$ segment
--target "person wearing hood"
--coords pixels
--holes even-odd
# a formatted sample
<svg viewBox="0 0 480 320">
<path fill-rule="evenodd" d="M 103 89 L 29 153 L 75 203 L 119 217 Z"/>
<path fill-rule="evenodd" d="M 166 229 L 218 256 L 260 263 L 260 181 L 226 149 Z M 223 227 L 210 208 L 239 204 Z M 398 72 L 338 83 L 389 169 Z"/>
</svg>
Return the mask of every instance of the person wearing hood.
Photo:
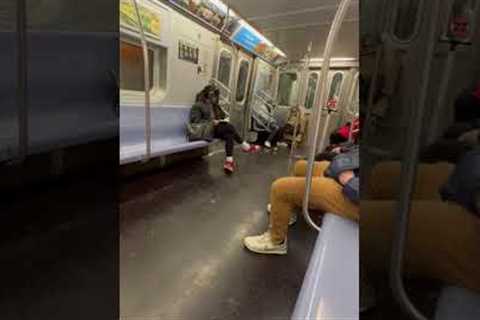
<svg viewBox="0 0 480 320">
<path fill-rule="evenodd" d="M 226 173 L 233 173 L 235 169 L 234 154 L 234 147 L 235 143 L 240 144 L 244 152 L 253 153 L 259 151 L 256 147 L 243 140 L 237 132 L 234 126 L 229 121 L 227 113 L 219 106 L 219 90 L 212 86 L 207 86 L 196 96 L 196 102 L 191 109 L 190 118 L 190 122 L 187 128 L 187 133 L 190 141 L 202 140 L 211 141 L 214 139 L 219 139 L 225 141 L 225 148 L 226 158 L 224 164 L 224 169 Z"/>
</svg>

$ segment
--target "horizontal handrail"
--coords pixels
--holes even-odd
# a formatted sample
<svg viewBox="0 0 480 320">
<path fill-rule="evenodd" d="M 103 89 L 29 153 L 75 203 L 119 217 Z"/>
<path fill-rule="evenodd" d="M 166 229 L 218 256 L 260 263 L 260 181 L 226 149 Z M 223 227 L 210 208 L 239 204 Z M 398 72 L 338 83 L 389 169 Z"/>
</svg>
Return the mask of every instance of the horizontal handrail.
<svg viewBox="0 0 480 320">
<path fill-rule="evenodd" d="M 224 90 L 230 95 L 232 94 L 232 93 L 231 89 L 226 86 L 221 82 L 217 79 L 212 77 L 211 82 L 214 82 L 214 84 L 220 87 Z"/>
</svg>

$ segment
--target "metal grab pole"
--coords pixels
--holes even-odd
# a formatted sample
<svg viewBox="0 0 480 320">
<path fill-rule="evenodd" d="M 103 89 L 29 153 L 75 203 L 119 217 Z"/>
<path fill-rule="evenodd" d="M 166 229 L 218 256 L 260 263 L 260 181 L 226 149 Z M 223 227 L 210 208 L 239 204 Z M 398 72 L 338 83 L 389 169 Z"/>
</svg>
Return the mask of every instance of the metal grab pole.
<svg viewBox="0 0 480 320">
<path fill-rule="evenodd" d="M 436 109 L 432 116 L 432 119 L 429 121 L 432 127 L 431 130 L 431 134 L 429 138 L 429 142 L 432 143 L 437 137 L 436 133 L 439 126 L 438 121 L 441 113 L 445 111 L 444 107 L 446 106 L 446 97 L 448 88 L 452 75 L 453 68 L 455 63 L 456 49 L 456 45 L 451 45 L 447 55 L 447 59 L 438 91 L 439 93 L 436 106 Z"/>
<path fill-rule="evenodd" d="M 143 50 L 144 68 L 144 74 L 145 96 L 145 129 L 146 151 L 146 156 L 145 161 L 149 161 L 151 157 L 151 120 L 150 97 L 150 76 L 149 67 L 148 46 L 141 17 L 139 9 L 137 4 L 137 0 L 132 0 L 134 5 L 139 25 L 139 29 L 140 33 L 142 46 Z"/>
<path fill-rule="evenodd" d="M 301 103 L 301 97 L 303 97 L 303 93 L 306 81 L 308 85 L 308 71 L 302 76 L 297 96 L 297 106 L 299 109 L 298 117 L 296 118 L 294 130 L 293 135 L 293 139 L 290 151 L 288 167 L 288 173 L 292 175 L 292 170 L 293 160 L 296 149 L 296 138 L 298 131 L 298 127 L 300 123 L 301 117 L 301 111 L 300 107 Z M 305 58 L 305 62 L 302 71 L 308 70 L 310 63 L 310 57 L 313 44 L 310 41 Z"/>
<path fill-rule="evenodd" d="M 336 39 L 348 8 L 352 0 L 342 0 L 338 8 L 327 39 L 323 57 L 323 63 L 321 71 L 320 86 L 320 93 L 319 106 L 325 105 L 327 98 L 327 87 L 328 73 L 330 66 L 330 61 L 333 45 Z M 319 231 L 321 230 L 319 226 L 315 224 L 311 218 L 309 212 L 309 202 L 312 182 L 312 178 L 315 159 L 316 149 L 320 128 L 320 124 L 322 112 L 318 110 L 317 116 L 311 149 L 308 160 L 308 166 L 306 178 L 305 192 L 303 202 L 303 214 L 305 219 L 310 226 Z"/>
<path fill-rule="evenodd" d="M 22 163 L 26 158 L 28 153 L 29 135 L 28 107 L 27 84 L 28 80 L 27 51 L 27 45 L 26 0 L 18 0 L 17 5 L 17 51 L 18 55 L 17 66 L 17 100 L 18 122 L 18 162 Z"/>
<path fill-rule="evenodd" d="M 293 133 L 293 137 L 291 146 L 290 150 L 288 166 L 288 174 L 291 175 L 292 173 L 293 159 L 295 152 L 295 147 L 297 139 L 296 137 L 298 132 L 298 127 L 301 120 L 301 112 L 300 107 L 297 112 L 297 116 L 295 121 L 295 125 Z"/>
<path fill-rule="evenodd" d="M 320 142 L 320 147 L 317 149 L 322 150 L 326 149 L 325 148 L 325 143 L 328 132 L 328 131 L 330 124 L 331 113 L 336 112 L 338 111 L 331 109 L 330 110 L 327 106 L 327 112 L 326 119 L 322 132 Z"/>
<path fill-rule="evenodd" d="M 436 29 L 439 13 L 439 1 L 432 1 L 432 7 L 429 13 L 430 18 L 428 44 L 426 52 L 427 62 L 424 67 L 421 82 L 421 90 L 417 105 L 413 110 L 412 119 L 411 132 L 407 147 L 408 152 L 403 162 L 401 174 L 401 186 L 399 199 L 396 210 L 395 224 L 391 258 L 390 281 L 392 288 L 393 294 L 399 304 L 412 319 L 419 320 L 428 320 L 413 304 L 405 290 L 402 276 L 403 270 L 411 204 L 412 196 L 415 186 L 417 169 L 418 155 L 421 137 L 430 76 L 432 68 L 431 60 L 434 56 L 436 41 Z"/>
</svg>

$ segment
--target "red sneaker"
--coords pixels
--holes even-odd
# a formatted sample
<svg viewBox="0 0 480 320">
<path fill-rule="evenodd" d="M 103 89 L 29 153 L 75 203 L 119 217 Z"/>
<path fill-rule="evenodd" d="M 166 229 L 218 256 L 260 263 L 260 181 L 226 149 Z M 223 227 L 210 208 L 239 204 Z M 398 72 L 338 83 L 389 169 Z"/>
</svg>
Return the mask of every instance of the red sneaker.
<svg viewBox="0 0 480 320">
<path fill-rule="evenodd" d="M 247 153 L 257 153 L 261 151 L 261 147 L 259 145 L 255 145 L 251 144 L 249 148 L 242 148 L 243 151 Z"/>
<path fill-rule="evenodd" d="M 225 173 L 230 174 L 234 172 L 235 170 L 235 165 L 234 161 L 228 161 L 226 160 L 224 164 L 224 169 Z"/>
</svg>

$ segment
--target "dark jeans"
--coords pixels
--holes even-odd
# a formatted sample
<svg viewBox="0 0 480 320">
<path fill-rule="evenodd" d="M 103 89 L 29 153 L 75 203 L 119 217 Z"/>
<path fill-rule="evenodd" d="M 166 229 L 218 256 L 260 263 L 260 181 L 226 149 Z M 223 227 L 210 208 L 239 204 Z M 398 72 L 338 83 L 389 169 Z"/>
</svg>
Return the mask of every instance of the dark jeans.
<svg viewBox="0 0 480 320">
<path fill-rule="evenodd" d="M 336 132 L 335 132 L 330 135 L 330 141 L 329 141 L 331 145 L 334 145 L 346 142 L 349 140 L 345 138 Z"/>
<path fill-rule="evenodd" d="M 225 122 L 221 122 L 215 126 L 214 133 L 214 137 L 225 141 L 226 156 L 229 157 L 233 156 L 234 142 L 241 143 L 243 142 L 243 140 L 230 123 Z"/>
<path fill-rule="evenodd" d="M 283 134 L 284 132 L 283 128 L 279 128 L 273 131 L 272 131 L 267 140 L 268 142 L 269 140 L 272 146 L 272 147 L 276 147 L 279 141 L 283 138 Z"/>
<path fill-rule="evenodd" d="M 276 147 L 279 141 L 283 138 L 284 130 L 283 128 L 278 128 L 272 131 L 273 132 L 263 131 L 258 133 L 258 137 L 256 143 L 256 144 L 261 145 L 262 145 L 267 141 L 271 142 L 272 147 Z"/>
</svg>

